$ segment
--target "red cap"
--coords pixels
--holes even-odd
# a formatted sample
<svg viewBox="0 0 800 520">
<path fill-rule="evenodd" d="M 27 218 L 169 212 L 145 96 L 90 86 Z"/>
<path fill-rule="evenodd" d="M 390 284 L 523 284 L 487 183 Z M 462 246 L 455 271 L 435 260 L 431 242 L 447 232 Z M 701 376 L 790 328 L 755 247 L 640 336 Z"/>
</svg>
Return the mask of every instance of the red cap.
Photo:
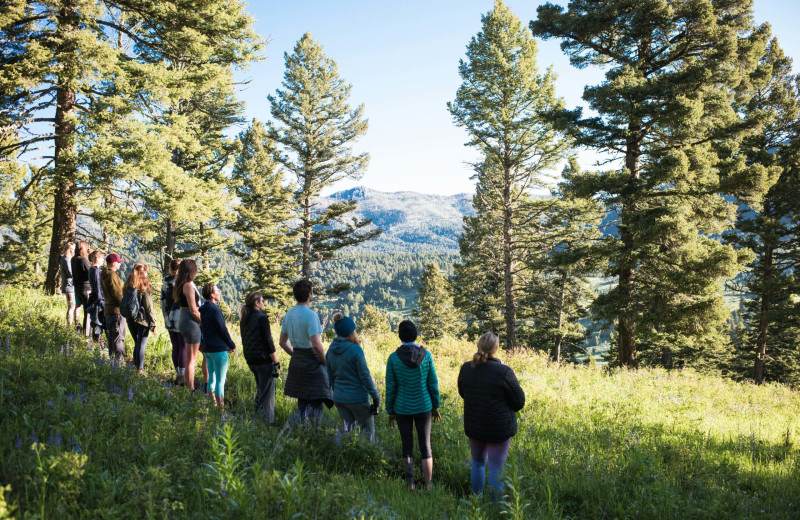
<svg viewBox="0 0 800 520">
<path fill-rule="evenodd" d="M 106 261 L 109 265 L 110 264 L 114 262 L 122 263 L 124 262 L 122 258 L 119 255 L 115 254 L 110 254 L 106 257 Z"/>
</svg>

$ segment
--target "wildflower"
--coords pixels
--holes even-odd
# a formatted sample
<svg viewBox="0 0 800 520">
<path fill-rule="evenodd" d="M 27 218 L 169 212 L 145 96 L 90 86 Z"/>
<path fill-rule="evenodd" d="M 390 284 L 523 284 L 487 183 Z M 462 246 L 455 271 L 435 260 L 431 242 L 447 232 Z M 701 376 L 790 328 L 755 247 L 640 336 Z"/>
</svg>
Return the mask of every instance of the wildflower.
<svg viewBox="0 0 800 520">
<path fill-rule="evenodd" d="M 168 387 L 166 390 L 166 396 L 168 400 L 170 397 L 170 390 Z"/>
<path fill-rule="evenodd" d="M 65 352 L 67 356 L 70 356 L 70 345 L 68 341 L 65 346 Z"/>
<path fill-rule="evenodd" d="M 63 344 L 60 350 L 60 354 L 62 355 L 66 352 L 64 352 L 64 347 Z"/>
<path fill-rule="evenodd" d="M 15 448 L 21 448 L 22 446 L 22 440 L 18 433 L 17 435 L 16 433 L 15 440 Z"/>
<path fill-rule="evenodd" d="M 49 444 L 53 446 L 60 446 L 62 443 L 62 438 L 60 434 L 61 433 L 51 433 L 48 443 Z"/>
<path fill-rule="evenodd" d="M 30 438 L 32 444 L 37 443 L 38 441 L 38 439 L 35 433 L 32 430 Z"/>
<path fill-rule="evenodd" d="M 132 402 L 133 400 L 133 387 L 129 387 L 128 394 L 128 398 L 129 402 Z"/>
</svg>

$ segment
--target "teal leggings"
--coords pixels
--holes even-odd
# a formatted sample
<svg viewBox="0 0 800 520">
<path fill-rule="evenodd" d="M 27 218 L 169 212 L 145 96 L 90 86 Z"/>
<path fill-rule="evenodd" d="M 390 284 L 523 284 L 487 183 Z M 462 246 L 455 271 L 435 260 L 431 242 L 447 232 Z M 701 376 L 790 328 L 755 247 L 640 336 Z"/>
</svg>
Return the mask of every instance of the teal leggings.
<svg viewBox="0 0 800 520">
<path fill-rule="evenodd" d="M 213 392 L 216 397 L 224 397 L 224 390 L 228 366 L 228 352 L 209 352 L 204 354 L 207 361 L 209 375 L 208 386 L 208 391 Z"/>
</svg>

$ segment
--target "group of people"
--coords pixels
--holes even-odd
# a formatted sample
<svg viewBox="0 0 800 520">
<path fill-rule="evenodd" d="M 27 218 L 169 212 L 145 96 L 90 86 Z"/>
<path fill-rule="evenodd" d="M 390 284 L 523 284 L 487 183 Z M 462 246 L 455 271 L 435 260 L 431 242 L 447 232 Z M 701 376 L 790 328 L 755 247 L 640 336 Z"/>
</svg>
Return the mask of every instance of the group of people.
<svg viewBox="0 0 800 520">
<path fill-rule="evenodd" d="M 284 315 L 278 344 L 290 359 L 283 393 L 297 400 L 298 414 L 303 418 L 321 417 L 324 407 L 335 407 L 346 429 L 360 428 L 362 438 L 375 441 L 374 417 L 379 413 L 381 398 L 370 372 L 353 319 L 338 313 L 332 317 L 335 337 L 326 352 L 322 342 L 322 326 L 318 314 L 309 307 L 314 296 L 311 281 L 299 279 L 292 287 L 296 304 Z M 148 335 L 156 330 L 147 264 L 137 262 L 123 285 L 117 273 L 123 261 L 118 255 L 89 250 L 87 242 L 67 246 L 61 259 L 62 289 L 68 300 L 67 323 L 77 324 L 77 303 L 84 307 L 83 333 L 96 336 L 105 329 L 110 357 L 122 358 L 126 325 L 134 340 L 134 366 L 142 372 Z M 488 331 L 479 338 L 474 358 L 461 366 L 457 389 L 464 402 L 464 429 L 468 439 L 472 458 L 471 485 L 475 493 L 483 492 L 487 477 L 492 498 L 502 496 L 502 469 L 517 428 L 516 413 L 524 407 L 525 396 L 512 369 L 495 358 L 499 345 L 499 336 Z M 176 381 L 195 391 L 194 372 L 200 350 L 206 390 L 215 406 L 223 406 L 229 354 L 236 349 L 219 306 L 220 289 L 211 283 L 204 285 L 201 293 L 194 284 L 198 270 L 195 260 L 172 260 L 161 289 L 161 307 L 171 342 Z M 421 456 L 424 487 L 431 489 L 433 462 L 430 438 L 431 424 L 441 421 L 438 382 L 432 354 L 417 342 L 416 324 L 406 319 L 397 326 L 400 345 L 386 360 L 385 405 L 389 426 L 398 428 L 402 446 L 402 462 L 406 482 L 414 490 L 414 431 Z M 243 355 L 256 382 L 255 412 L 274 424 L 276 379 L 282 372 L 261 292 L 247 294 L 239 319 Z M 131 318 L 122 316 L 132 297 L 138 298 L 137 314 Z"/>
</svg>

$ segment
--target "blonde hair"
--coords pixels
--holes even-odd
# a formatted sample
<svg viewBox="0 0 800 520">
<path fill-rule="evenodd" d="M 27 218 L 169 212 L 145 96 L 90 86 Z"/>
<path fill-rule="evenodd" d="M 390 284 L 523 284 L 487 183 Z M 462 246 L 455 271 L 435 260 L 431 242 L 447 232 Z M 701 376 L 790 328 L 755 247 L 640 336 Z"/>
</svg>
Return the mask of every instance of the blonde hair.
<svg viewBox="0 0 800 520">
<path fill-rule="evenodd" d="M 62 256 L 66 256 L 69 251 L 72 251 L 73 256 L 74 254 L 75 248 L 75 244 L 72 242 L 67 242 L 64 247 L 62 251 Z"/>
<path fill-rule="evenodd" d="M 360 342 L 357 334 L 354 330 L 346 339 L 353 344 L 360 345 Z M 336 312 L 332 318 L 334 325 L 340 321 L 344 318 L 343 314 L 340 312 Z"/>
<path fill-rule="evenodd" d="M 128 277 L 124 285 L 125 290 L 132 287 L 141 293 L 149 293 L 151 290 L 151 285 L 146 275 L 149 269 L 146 263 L 136 263 Z"/>
<path fill-rule="evenodd" d="M 472 363 L 473 367 L 479 366 L 485 363 L 489 357 L 490 357 L 499 349 L 499 338 L 494 332 L 486 332 L 477 340 L 477 351 L 473 357 Z"/>
</svg>

